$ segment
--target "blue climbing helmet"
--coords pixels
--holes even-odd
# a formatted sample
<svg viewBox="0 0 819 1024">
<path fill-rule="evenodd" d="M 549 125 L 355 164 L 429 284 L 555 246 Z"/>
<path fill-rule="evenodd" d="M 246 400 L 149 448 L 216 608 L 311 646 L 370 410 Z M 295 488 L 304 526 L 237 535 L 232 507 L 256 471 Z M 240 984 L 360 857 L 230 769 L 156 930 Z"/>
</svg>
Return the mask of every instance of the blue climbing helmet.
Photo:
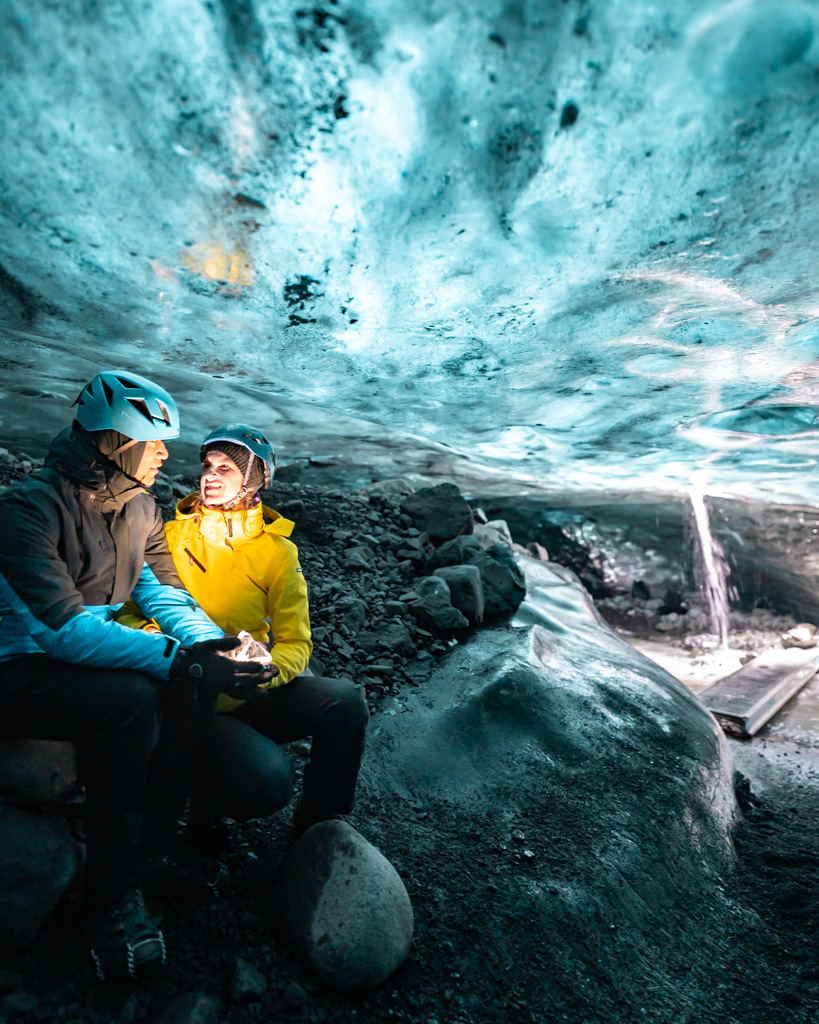
<svg viewBox="0 0 819 1024">
<path fill-rule="evenodd" d="M 85 430 L 96 431 L 112 429 L 134 441 L 166 440 L 178 437 L 180 430 L 179 412 L 174 399 L 163 388 L 142 376 L 126 371 L 112 370 L 99 373 L 83 388 L 75 402 L 77 408 L 76 419 Z"/>
<path fill-rule="evenodd" d="M 242 446 L 263 463 L 264 473 L 264 489 L 270 487 L 277 467 L 276 455 L 270 443 L 262 432 L 255 427 L 245 424 L 228 424 L 216 428 L 203 440 L 200 450 L 200 459 L 203 459 L 207 448 L 218 442 L 227 442 Z M 246 482 L 249 477 L 253 461 L 251 457 L 244 475 Z"/>
</svg>

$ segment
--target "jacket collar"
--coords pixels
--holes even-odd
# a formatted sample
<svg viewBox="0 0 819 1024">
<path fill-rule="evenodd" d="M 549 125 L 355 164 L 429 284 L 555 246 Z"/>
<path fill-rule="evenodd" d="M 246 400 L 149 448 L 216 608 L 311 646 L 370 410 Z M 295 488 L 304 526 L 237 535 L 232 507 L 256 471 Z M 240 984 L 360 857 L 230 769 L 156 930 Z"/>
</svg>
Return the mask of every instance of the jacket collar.
<svg viewBox="0 0 819 1024">
<path fill-rule="evenodd" d="M 232 510 L 225 512 L 217 508 L 205 508 L 198 506 L 199 492 L 194 492 L 178 502 L 176 509 L 176 520 L 181 521 L 192 521 L 207 538 L 223 540 L 227 537 L 232 544 L 253 538 L 264 532 L 289 538 L 296 523 L 283 517 L 276 511 L 260 503 L 248 510 Z"/>
</svg>

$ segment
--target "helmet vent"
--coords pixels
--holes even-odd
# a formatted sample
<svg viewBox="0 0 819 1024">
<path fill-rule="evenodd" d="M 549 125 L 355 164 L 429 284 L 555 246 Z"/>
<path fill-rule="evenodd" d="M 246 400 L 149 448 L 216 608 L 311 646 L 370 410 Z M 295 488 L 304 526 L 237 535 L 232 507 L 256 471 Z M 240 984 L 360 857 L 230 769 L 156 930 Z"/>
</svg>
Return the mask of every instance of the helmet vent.
<svg viewBox="0 0 819 1024">
<path fill-rule="evenodd" d="M 125 388 L 136 390 L 140 390 L 140 385 L 133 381 L 121 376 L 117 376 L 116 378 L 119 383 Z"/>
<path fill-rule="evenodd" d="M 168 409 L 166 405 L 161 400 L 157 399 L 157 403 L 164 422 L 170 426 L 171 422 L 170 414 Z"/>
<path fill-rule="evenodd" d="M 142 414 L 148 421 L 152 423 L 154 422 L 154 418 L 151 414 L 146 402 L 144 398 L 140 397 L 141 398 L 127 398 L 126 400 L 133 406 L 135 410 Z"/>
<path fill-rule="evenodd" d="M 113 391 L 109 384 L 103 379 L 101 382 L 105 397 L 108 405 L 111 406 L 113 405 Z"/>
</svg>

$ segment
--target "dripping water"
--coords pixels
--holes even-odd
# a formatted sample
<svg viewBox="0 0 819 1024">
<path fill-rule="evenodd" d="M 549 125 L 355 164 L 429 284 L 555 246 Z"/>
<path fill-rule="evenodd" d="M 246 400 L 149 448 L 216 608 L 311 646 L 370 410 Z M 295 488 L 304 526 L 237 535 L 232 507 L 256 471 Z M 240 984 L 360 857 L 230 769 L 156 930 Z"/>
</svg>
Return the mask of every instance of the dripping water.
<svg viewBox="0 0 819 1024">
<path fill-rule="evenodd" d="M 711 531 L 708 508 L 702 487 L 695 481 L 689 493 L 702 562 L 705 594 L 709 609 L 712 633 L 718 637 L 723 648 L 728 648 L 729 611 L 729 600 L 727 580 L 729 569 L 722 546 Z"/>
</svg>

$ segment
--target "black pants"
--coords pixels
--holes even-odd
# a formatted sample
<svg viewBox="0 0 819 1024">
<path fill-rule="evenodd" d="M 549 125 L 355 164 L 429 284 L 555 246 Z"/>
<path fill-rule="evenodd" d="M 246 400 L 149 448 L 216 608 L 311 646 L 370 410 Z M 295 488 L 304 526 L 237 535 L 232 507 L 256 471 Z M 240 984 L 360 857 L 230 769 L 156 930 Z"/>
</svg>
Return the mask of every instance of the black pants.
<svg viewBox="0 0 819 1024">
<path fill-rule="evenodd" d="M 148 762 L 159 735 L 160 712 L 158 683 L 146 674 L 130 670 L 97 668 L 68 664 L 43 655 L 28 655 L 0 665 L 0 732 L 18 737 L 73 742 L 77 750 L 79 778 L 87 790 L 86 827 L 90 897 L 104 901 L 119 898 L 134 882 L 134 857 L 141 839 Z"/>
<path fill-rule="evenodd" d="M 312 736 L 310 759 L 304 771 L 304 800 L 311 810 L 327 814 L 351 811 L 363 749 L 368 713 L 363 690 L 348 682 L 305 674 L 278 688 L 264 691 L 232 712 L 217 714 L 202 703 L 192 712 L 190 703 L 166 703 L 162 732 L 150 768 L 148 845 L 151 853 L 167 848 L 190 793 L 198 812 L 242 821 L 267 816 L 284 807 L 291 797 L 294 778 L 289 758 L 278 744 Z"/>
</svg>

